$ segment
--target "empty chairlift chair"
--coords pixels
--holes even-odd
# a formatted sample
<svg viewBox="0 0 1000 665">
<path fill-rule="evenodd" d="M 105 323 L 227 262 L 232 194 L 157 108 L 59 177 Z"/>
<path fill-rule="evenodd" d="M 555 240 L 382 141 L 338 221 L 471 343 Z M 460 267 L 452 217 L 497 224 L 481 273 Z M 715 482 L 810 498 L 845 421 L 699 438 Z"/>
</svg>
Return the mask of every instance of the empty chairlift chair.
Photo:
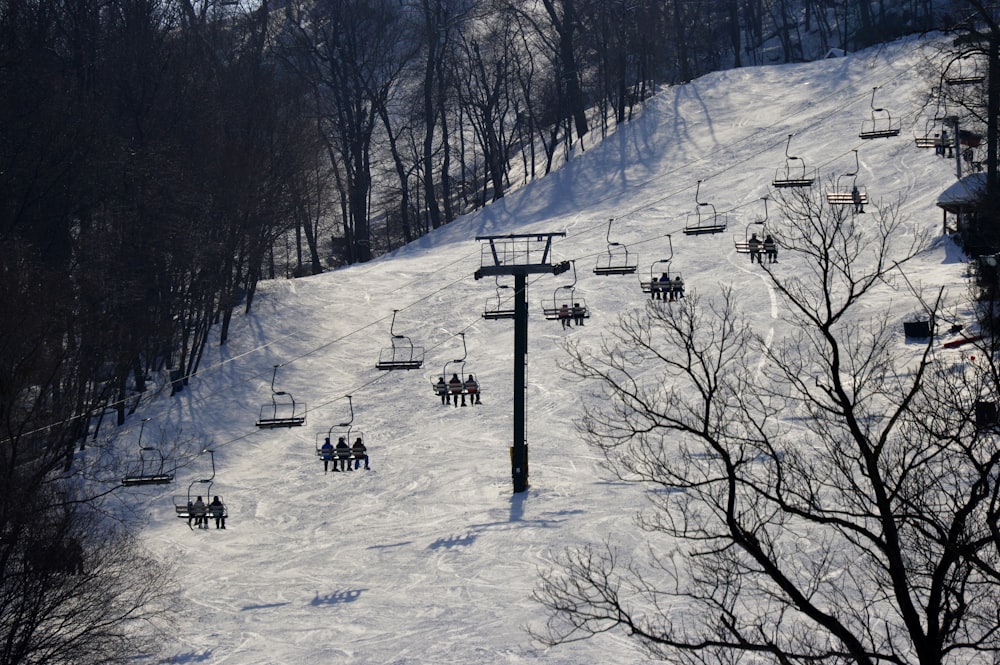
<svg viewBox="0 0 1000 665">
<path fill-rule="evenodd" d="M 514 300 L 513 292 L 505 291 L 512 288 L 508 285 L 502 285 L 499 281 L 499 275 L 496 278 L 496 296 L 487 301 L 482 315 L 484 319 L 489 320 L 513 319 L 515 317 Z"/>
<path fill-rule="evenodd" d="M 772 186 L 776 188 L 786 188 L 811 187 L 816 179 L 815 170 L 808 170 L 803 159 L 789 154 L 790 142 L 793 135 L 789 133 L 785 151 L 785 161 L 784 166 L 778 168 L 772 181 Z"/>
<path fill-rule="evenodd" d="M 977 48 L 959 54 L 948 63 L 942 76 L 945 83 L 950 86 L 962 86 L 983 83 L 986 79 L 986 72 L 988 67 L 987 56 L 982 49 Z"/>
<path fill-rule="evenodd" d="M 138 441 L 139 453 L 138 463 L 133 467 L 122 477 L 121 482 L 122 486 L 158 485 L 173 483 L 175 472 L 173 468 L 168 466 L 167 462 L 161 450 L 155 447 L 143 446 L 142 442 L 143 430 L 148 418 L 142 420 Z"/>
<path fill-rule="evenodd" d="M 871 119 L 863 121 L 861 130 L 858 135 L 862 139 L 872 139 L 893 137 L 899 135 L 900 131 L 900 121 L 893 119 L 887 109 L 875 107 L 874 102 L 875 93 L 878 88 L 876 87 L 872 89 L 871 110 Z"/>
<path fill-rule="evenodd" d="M 698 180 L 695 199 L 696 203 L 695 212 L 688 215 L 687 222 L 684 229 L 685 235 L 697 235 L 719 233 L 725 230 L 727 225 L 726 214 L 718 212 L 713 204 L 700 201 L 700 186 L 702 181 Z"/>
<path fill-rule="evenodd" d="M 281 365 L 274 365 L 271 384 L 271 403 L 262 405 L 256 427 L 266 429 L 301 426 L 305 423 L 306 404 L 295 400 L 291 393 L 286 391 L 277 391 L 274 386 L 277 370 Z"/>
<path fill-rule="evenodd" d="M 418 369 L 422 366 L 424 357 L 424 348 L 415 346 L 410 338 L 404 335 L 395 333 L 394 328 L 395 319 L 398 310 L 394 310 L 390 329 L 391 339 L 391 346 L 382 349 L 376 364 L 377 369 L 386 371 L 399 370 L 411 370 Z"/>
<path fill-rule="evenodd" d="M 607 252 L 599 257 L 593 272 L 599 275 L 615 275 L 632 274 L 636 272 L 638 264 L 638 258 L 635 254 L 631 254 L 624 244 L 610 241 L 610 231 L 614 219 L 610 219 L 608 225 L 607 236 Z"/>
</svg>

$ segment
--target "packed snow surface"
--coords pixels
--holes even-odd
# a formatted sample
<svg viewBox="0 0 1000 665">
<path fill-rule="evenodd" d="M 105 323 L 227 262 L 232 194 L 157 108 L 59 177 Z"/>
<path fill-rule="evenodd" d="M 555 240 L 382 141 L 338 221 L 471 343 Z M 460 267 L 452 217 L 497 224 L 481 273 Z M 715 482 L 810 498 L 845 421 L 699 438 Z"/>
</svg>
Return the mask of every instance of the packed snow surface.
<svg viewBox="0 0 1000 665">
<path fill-rule="evenodd" d="M 178 469 L 174 485 L 121 489 L 149 519 L 142 538 L 151 552 L 174 565 L 183 589 L 176 641 L 156 662 L 258 664 L 637 663 L 646 659 L 621 632 L 550 649 L 532 641 L 525 628 L 544 624 L 546 613 L 530 594 L 553 557 L 565 549 L 609 539 L 627 553 L 640 547 L 644 538 L 633 522 L 649 488 L 616 480 L 599 454 L 585 445 L 575 427 L 595 390 L 564 371 L 567 338 L 595 350 L 623 311 L 646 306 L 639 279 L 648 279 L 654 262 L 670 257 L 692 293 L 713 294 L 732 285 L 763 335 L 783 335 L 783 314 L 760 268 L 733 250 L 752 222 L 763 219 L 774 173 L 785 165 L 785 146 L 818 176 L 814 195 L 853 172 L 874 203 L 901 203 L 907 233 L 925 230 L 941 236 L 942 214 L 934 202 L 956 180 L 955 162 L 914 146 L 934 112 L 921 106 L 933 82 L 920 72 L 933 43 L 910 39 L 885 47 L 806 64 L 734 69 L 657 91 L 635 119 L 599 141 L 596 129 L 563 167 L 379 260 L 308 278 L 262 282 L 251 314 L 235 318 L 229 343 L 211 347 L 187 389 L 152 400 L 120 435 L 125 452 L 146 416 L 144 444 L 180 437 L 186 447 L 170 454 Z M 568 330 L 542 317 L 542 307 L 565 299 L 574 273 L 531 276 L 527 399 L 530 489 L 513 494 L 509 451 L 513 430 L 513 322 L 483 320 L 484 309 L 512 292 L 513 279 L 473 279 L 483 257 L 476 236 L 565 232 L 553 242 L 554 261 L 574 260 L 577 297 L 585 300 L 592 317 Z M 324 435 L 351 419 L 352 435 L 364 435 L 373 469 L 325 474 L 314 451 Z M 964 266 L 952 243 L 943 236 L 909 273 L 924 288 L 945 285 L 953 301 L 965 295 Z M 475 374 L 483 388 L 482 406 L 442 406 L 430 383 L 464 353 L 461 332 L 468 350 L 462 374 Z M 227 530 L 194 530 L 175 516 L 174 501 L 189 492 L 222 496 L 230 511 Z M 305 425 L 296 428 L 258 429 L 261 406 L 272 404 L 272 366 L 279 365 L 274 387 L 306 412 Z M 903 127 L 898 137 L 868 141 L 858 138 L 877 86 L 877 100 Z M 597 276 L 592 269 L 607 251 L 609 238 L 625 246 L 640 265 L 635 275 Z M 413 371 L 379 371 L 375 366 L 381 351 L 394 343 L 423 349 L 424 366 Z M 722 234 L 692 236 L 681 232 L 698 211 L 725 215 L 729 228 Z M 777 270 L 795 272 L 803 258 L 782 254 Z M 885 307 L 906 300 L 887 288 Z M 781 225 L 772 206 L 768 226 Z"/>
</svg>

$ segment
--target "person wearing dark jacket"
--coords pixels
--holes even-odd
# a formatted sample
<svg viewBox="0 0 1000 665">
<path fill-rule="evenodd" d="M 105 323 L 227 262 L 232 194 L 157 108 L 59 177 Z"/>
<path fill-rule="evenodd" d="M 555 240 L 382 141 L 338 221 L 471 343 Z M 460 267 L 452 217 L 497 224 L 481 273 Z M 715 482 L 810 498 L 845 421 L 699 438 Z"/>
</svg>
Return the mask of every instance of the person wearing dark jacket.
<svg viewBox="0 0 1000 665">
<path fill-rule="evenodd" d="M 351 451 L 354 458 L 354 468 L 358 469 L 362 459 L 364 462 L 364 468 L 370 471 L 369 458 L 366 451 L 366 447 L 360 437 L 357 437 L 351 448 Z"/>
<path fill-rule="evenodd" d="M 756 234 L 753 234 L 747 243 L 751 263 L 758 262 L 756 263 L 761 263 L 761 243 Z"/>
<path fill-rule="evenodd" d="M 462 380 L 457 373 L 454 373 L 448 383 L 450 393 L 455 407 L 459 407 L 459 396 L 461 396 L 461 406 L 466 406 L 464 391 L 464 385 Z"/>
<path fill-rule="evenodd" d="M 469 374 L 468 379 L 465 381 L 464 386 L 465 392 L 469 395 L 471 404 L 481 404 L 481 400 L 479 390 L 479 386 L 473 375 Z"/>
<path fill-rule="evenodd" d="M 344 437 L 340 437 L 336 446 L 337 457 L 339 461 L 340 471 L 345 471 L 350 470 L 350 466 L 351 449 Z M 334 467 L 334 471 L 338 470 L 338 462 L 335 460 Z"/>
<path fill-rule="evenodd" d="M 194 502 L 192 514 L 194 518 L 194 527 L 208 529 L 206 511 L 206 506 L 201 496 L 199 494 Z M 189 519 L 189 527 L 190 525 L 190 517 Z"/>
<path fill-rule="evenodd" d="M 769 233 L 765 238 L 763 243 L 764 251 L 769 263 L 777 263 L 777 246 L 775 241 Z"/>
<path fill-rule="evenodd" d="M 332 445 L 329 437 L 326 437 L 324 442 L 320 450 L 320 455 L 324 465 L 324 473 L 328 473 L 329 462 L 335 460 L 335 453 L 333 445 Z M 335 462 L 334 466 L 334 470 L 337 470 Z"/>
<path fill-rule="evenodd" d="M 435 392 L 440 396 L 442 405 L 445 405 L 450 402 L 450 398 L 448 386 L 445 382 L 442 375 L 434 385 Z"/>
<path fill-rule="evenodd" d="M 226 518 L 224 505 L 221 501 L 219 496 L 215 495 L 208 507 L 208 513 L 214 518 L 216 527 L 218 529 L 226 529 L 225 522 Z"/>
</svg>

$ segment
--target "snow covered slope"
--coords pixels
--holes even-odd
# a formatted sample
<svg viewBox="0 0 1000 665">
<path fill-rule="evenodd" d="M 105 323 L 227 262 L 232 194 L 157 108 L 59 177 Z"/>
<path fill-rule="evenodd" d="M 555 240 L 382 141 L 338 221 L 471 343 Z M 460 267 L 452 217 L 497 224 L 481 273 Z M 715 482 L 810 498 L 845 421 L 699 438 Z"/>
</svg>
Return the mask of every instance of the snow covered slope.
<svg viewBox="0 0 1000 665">
<path fill-rule="evenodd" d="M 621 311 L 645 305 L 637 280 L 671 251 L 691 290 L 708 294 L 734 284 L 762 327 L 781 335 L 781 321 L 763 277 L 732 245 L 765 210 L 762 202 L 792 133 L 792 151 L 826 180 L 854 170 L 873 200 L 900 201 L 914 229 L 940 229 L 935 196 L 954 181 L 954 164 L 915 147 L 911 132 L 925 129 L 919 105 L 929 86 L 919 73 L 926 43 L 910 40 L 840 59 L 721 72 L 658 93 L 635 120 L 575 157 L 559 171 L 380 260 L 311 278 L 263 283 L 252 314 L 235 321 L 229 344 L 211 349 L 188 390 L 156 400 L 143 414 L 156 429 L 178 430 L 201 441 L 183 460 L 174 487 L 125 489 L 149 516 L 144 538 L 151 551 L 175 564 L 184 590 L 176 646 L 159 662 L 256 664 L 385 663 L 568 664 L 645 662 L 633 644 L 617 633 L 547 651 L 532 643 L 523 628 L 546 619 L 530 593 L 553 552 L 609 538 L 626 550 L 642 543 L 631 517 L 644 507 L 644 488 L 613 481 L 601 458 L 581 442 L 574 427 L 591 392 L 560 369 L 565 337 L 595 348 Z M 510 471 L 513 323 L 482 320 L 484 304 L 498 293 L 493 279 L 473 280 L 482 249 L 476 235 L 566 231 L 555 244 L 556 260 L 575 260 L 578 290 L 593 312 L 586 325 L 566 331 L 541 316 L 541 305 L 572 280 L 572 273 L 531 279 L 528 381 L 530 490 L 513 496 Z M 365 433 L 374 470 L 324 474 L 314 452 L 317 435 L 350 418 L 347 395 L 352 395 L 355 430 Z M 227 530 L 192 530 L 174 516 L 172 497 L 186 495 L 189 483 L 211 475 L 211 459 L 199 446 L 212 447 L 217 471 L 212 492 L 223 496 L 231 511 Z M 477 374 L 485 390 L 481 407 L 442 407 L 429 382 L 462 352 L 461 331 L 468 345 L 466 372 Z M 269 403 L 272 365 L 281 364 L 276 386 L 308 405 L 307 422 L 298 429 L 257 430 L 259 405 Z M 392 310 L 399 309 L 394 329 L 425 349 L 424 367 L 410 372 L 380 372 L 374 367 L 381 348 L 389 346 Z M 960 297 L 963 268 L 949 242 L 942 241 L 919 270 L 924 284 L 947 284 Z M 609 218 L 615 219 L 611 237 L 638 254 L 639 275 L 600 277 L 591 271 L 605 247 Z M 877 85 L 879 103 L 903 123 L 901 136 L 872 142 L 857 138 Z M 681 233 L 698 197 L 729 218 L 727 233 L 698 237 Z M 795 256 L 782 257 L 781 270 L 797 271 Z"/>
</svg>

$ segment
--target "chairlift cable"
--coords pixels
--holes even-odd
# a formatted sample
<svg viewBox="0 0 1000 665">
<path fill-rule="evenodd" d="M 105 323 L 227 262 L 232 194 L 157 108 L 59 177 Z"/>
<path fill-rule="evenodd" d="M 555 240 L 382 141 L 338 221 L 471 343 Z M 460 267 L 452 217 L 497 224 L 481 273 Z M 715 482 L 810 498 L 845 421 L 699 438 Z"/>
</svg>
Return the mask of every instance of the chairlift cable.
<svg viewBox="0 0 1000 665">
<path fill-rule="evenodd" d="M 249 355 L 260 351 L 298 334 L 295 330 L 209 366 L 198 369 L 198 375 L 205 376 Z M 287 359 L 282 365 L 287 365 L 351 337 L 383 322 L 392 315 L 386 315 L 360 326 L 320 345 Z M 676 196 L 690 188 L 691 184 L 686 184 L 657 199 L 618 214 L 615 219 L 627 218 Z M 405 311 L 467 279 L 467 274 L 462 276 L 398 309 Z M 659 173 L 633 186 L 638 187 L 680 172 L 690 170 L 691 164 L 685 163 L 669 171 Z M 87 415 L 74 415 L 37 428 L 24 434 L 40 433 L 56 426 L 65 425 Z M 458 264 L 478 255 L 478 250 L 460 257 L 445 266 L 441 266 L 432 271 L 428 277 L 433 277 Z M 806 125 L 806 129 L 818 126 L 828 116 L 856 104 L 857 100 L 853 98 L 834 108 L 832 112 Z M 224 393 L 237 386 L 257 380 L 263 374 L 255 374 L 249 377 L 216 389 L 212 393 Z M 704 178 L 716 177 L 742 165 L 751 159 L 749 157 L 713 172 Z M 736 145 L 749 141 L 769 128 L 763 127 L 732 143 Z M 215 447 L 227 445 L 243 440 L 256 433 L 256 428 Z M 573 234 L 572 239 L 605 226 L 603 221 Z M 808 110 L 804 108 L 800 111 L 787 114 L 770 126 L 773 127 Z M 355 390 L 371 386 L 382 379 L 382 375 L 377 375 L 372 379 L 357 386 Z M 812 100 L 813 104 L 819 101 L 842 94 L 838 89 Z M 881 86 L 907 75 L 910 71 L 901 71 L 885 81 Z M 660 233 L 656 236 L 630 244 L 640 244 L 660 239 L 664 236 Z M 852 148 L 820 165 L 825 166 L 848 154 Z M 413 291 L 411 283 L 389 292 L 394 293 L 404 288 Z M 776 148 L 784 143 L 784 139 L 778 139 L 771 148 Z M 467 330 L 479 323 L 476 319 L 462 330 Z M 307 410 L 311 413 L 332 401 Z M 106 407 L 115 407 L 120 401 L 107 403 Z M 731 209 L 736 210 L 752 202 L 747 202 Z M 594 253 L 583 257 L 596 257 L 600 253 Z M 704 162 L 706 158 L 702 158 L 693 163 Z M 683 226 L 671 231 L 682 231 Z M 439 344 L 428 348 L 434 350 Z M 868 99 L 867 90 L 863 98 Z M 606 199 L 616 195 L 608 194 Z"/>
</svg>

